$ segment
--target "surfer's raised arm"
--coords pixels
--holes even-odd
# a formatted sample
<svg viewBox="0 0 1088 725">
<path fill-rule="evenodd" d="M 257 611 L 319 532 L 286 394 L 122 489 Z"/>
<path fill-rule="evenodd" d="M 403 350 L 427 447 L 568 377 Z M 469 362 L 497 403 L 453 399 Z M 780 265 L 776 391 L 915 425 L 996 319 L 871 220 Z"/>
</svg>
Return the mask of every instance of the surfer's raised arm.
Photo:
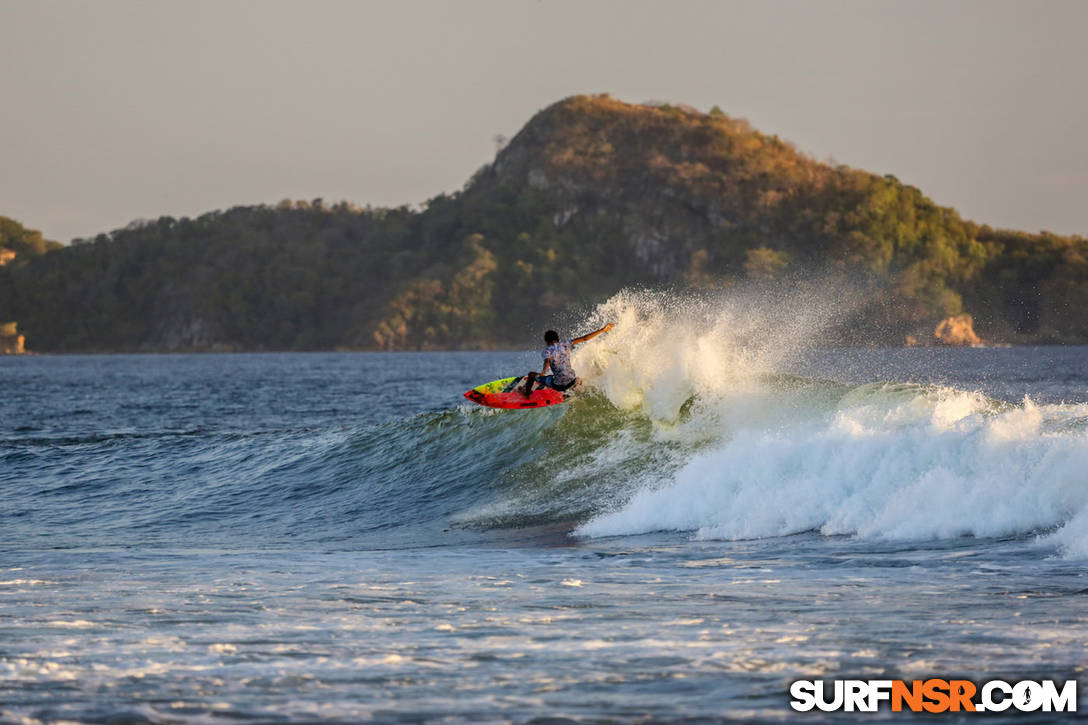
<svg viewBox="0 0 1088 725">
<path fill-rule="evenodd" d="M 587 341 L 604 332 L 608 331 L 614 327 L 614 323 L 607 323 L 606 325 L 598 330 L 577 338 L 574 338 L 571 342 L 573 346 Z"/>
</svg>

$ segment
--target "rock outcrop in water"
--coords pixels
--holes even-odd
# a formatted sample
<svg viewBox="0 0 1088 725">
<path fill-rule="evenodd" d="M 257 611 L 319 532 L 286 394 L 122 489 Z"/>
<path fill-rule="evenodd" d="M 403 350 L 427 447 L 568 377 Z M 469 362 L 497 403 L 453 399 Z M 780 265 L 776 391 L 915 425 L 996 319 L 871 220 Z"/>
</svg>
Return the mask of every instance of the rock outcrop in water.
<svg viewBox="0 0 1088 725">
<path fill-rule="evenodd" d="M 973 328 L 973 318 L 968 314 L 953 316 L 941 321 L 935 328 L 934 336 L 937 342 L 941 344 L 959 346 L 976 346 L 981 345 L 982 341 L 975 332 Z"/>
<path fill-rule="evenodd" d="M 26 352 L 25 347 L 25 336 L 18 333 L 16 322 L 7 322 L 5 323 L 0 323 L 0 354 L 10 355 L 11 354 L 23 354 Z"/>
<path fill-rule="evenodd" d="M 542 110 L 459 192 L 430 199 L 420 210 L 360 208 L 347 203 L 291 202 L 143 222 L 52 252 L 40 235 L 0 217 L 0 246 L 29 251 L 0 270 L 0 319 L 18 319 L 40 350 L 330 349 L 339 348 L 424 349 L 524 345 L 554 320 L 568 320 L 626 287 L 767 288 L 784 304 L 796 279 L 821 279 L 843 309 L 826 342 L 895 344 L 940 320 L 968 313 L 986 340 L 1088 342 L 1088 239 L 996 230 L 964 220 L 895 178 L 818 162 L 777 137 L 758 132 L 742 119 L 675 106 L 626 104 L 606 96 L 575 96 Z"/>
</svg>

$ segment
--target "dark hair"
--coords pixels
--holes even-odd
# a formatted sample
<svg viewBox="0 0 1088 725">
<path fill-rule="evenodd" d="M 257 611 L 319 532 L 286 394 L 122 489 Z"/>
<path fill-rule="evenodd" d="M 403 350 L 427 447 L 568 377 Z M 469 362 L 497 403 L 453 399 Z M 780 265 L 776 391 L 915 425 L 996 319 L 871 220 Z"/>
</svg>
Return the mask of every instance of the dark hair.
<svg viewBox="0 0 1088 725">
<path fill-rule="evenodd" d="M 553 330 L 548 330 L 544 335 L 544 339 L 547 344 L 551 344 L 555 343 L 559 341 L 559 336 L 557 332 Z"/>
</svg>

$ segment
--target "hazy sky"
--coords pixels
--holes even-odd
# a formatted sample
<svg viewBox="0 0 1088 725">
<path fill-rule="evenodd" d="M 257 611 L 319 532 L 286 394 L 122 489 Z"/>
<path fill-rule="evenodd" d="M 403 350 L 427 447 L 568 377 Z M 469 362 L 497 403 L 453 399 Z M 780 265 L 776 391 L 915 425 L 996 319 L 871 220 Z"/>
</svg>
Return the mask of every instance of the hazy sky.
<svg viewBox="0 0 1088 725">
<path fill-rule="evenodd" d="M 971 218 L 997 226 L 1088 235 L 1088 2 L 886 2 L 608 2 L 552 0 L 455 2 L 117 1 L 0 0 L 0 212 L 63 241 L 123 226 L 135 218 L 193 215 L 213 209 L 294 198 L 390 205 L 417 203 L 440 192 L 454 190 L 494 154 L 494 135 L 512 136 L 538 109 L 573 93 L 608 92 L 625 101 L 667 100 L 706 109 L 715 104 L 815 156 L 898 177 Z"/>
</svg>

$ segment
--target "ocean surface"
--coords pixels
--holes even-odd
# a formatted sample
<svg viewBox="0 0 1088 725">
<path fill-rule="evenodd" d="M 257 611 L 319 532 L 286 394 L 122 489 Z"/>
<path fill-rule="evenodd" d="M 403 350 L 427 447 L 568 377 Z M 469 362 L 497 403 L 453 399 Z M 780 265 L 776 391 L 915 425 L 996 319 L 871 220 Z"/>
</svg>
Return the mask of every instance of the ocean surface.
<svg viewBox="0 0 1088 725">
<path fill-rule="evenodd" d="M 492 411 L 460 397 L 470 386 L 539 366 L 538 352 L 43 356 L 0 359 L 0 722 L 559 722 L 777 721 L 791 718 L 789 683 L 798 678 L 1080 679 L 1083 713 L 1088 654 L 1088 348 L 822 350 L 788 335 L 757 337 L 728 315 L 690 310 L 683 316 L 644 299 L 612 303 L 584 322 L 617 319 L 618 328 L 578 349 L 574 361 L 586 388 L 567 405 L 531 411 Z M 917 715 L 885 713 L 856 720 L 917 720 Z M 1047 721 L 1038 713 L 1005 716 L 1017 722 Z"/>
</svg>

